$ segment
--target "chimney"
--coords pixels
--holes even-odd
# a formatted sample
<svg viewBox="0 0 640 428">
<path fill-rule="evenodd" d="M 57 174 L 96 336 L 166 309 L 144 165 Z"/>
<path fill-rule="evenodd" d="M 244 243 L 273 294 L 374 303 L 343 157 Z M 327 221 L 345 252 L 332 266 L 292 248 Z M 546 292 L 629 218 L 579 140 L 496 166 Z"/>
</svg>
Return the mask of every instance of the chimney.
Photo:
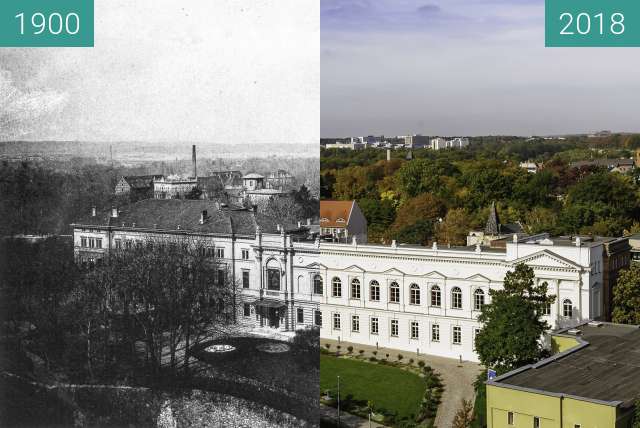
<svg viewBox="0 0 640 428">
<path fill-rule="evenodd" d="M 194 178 L 197 177 L 197 169 L 196 150 L 196 145 L 193 145 L 192 148 L 192 158 L 193 176 Z"/>
<path fill-rule="evenodd" d="M 112 207 L 112 211 L 111 216 L 113 218 L 117 218 L 118 216 L 118 209 L 116 207 Z"/>
<path fill-rule="evenodd" d="M 309 218 L 307 218 L 307 226 L 310 226 L 311 224 L 311 219 Z"/>
<path fill-rule="evenodd" d="M 92 212 L 92 217 L 96 217 L 96 208 L 94 205 L 92 208 L 91 214 Z"/>
<path fill-rule="evenodd" d="M 203 210 L 200 217 L 199 224 L 201 224 L 201 225 L 205 223 L 207 216 L 207 211 L 205 210 Z"/>
</svg>

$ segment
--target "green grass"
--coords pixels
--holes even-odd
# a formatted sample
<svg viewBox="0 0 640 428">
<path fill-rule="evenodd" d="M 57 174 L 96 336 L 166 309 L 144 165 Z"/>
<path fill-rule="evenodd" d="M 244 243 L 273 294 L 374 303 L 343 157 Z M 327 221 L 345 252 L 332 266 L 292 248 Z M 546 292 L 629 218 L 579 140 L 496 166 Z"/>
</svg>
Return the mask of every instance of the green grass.
<svg viewBox="0 0 640 428">
<path fill-rule="evenodd" d="M 352 395 L 355 401 L 372 401 L 376 412 L 382 409 L 397 414 L 396 420 L 407 418 L 413 419 L 420 409 L 420 405 L 426 386 L 424 380 L 416 374 L 394 367 L 329 356 L 320 355 L 320 391 L 323 396 L 327 389 L 330 389 L 332 398 L 336 396 L 337 388 L 337 376 L 340 375 L 340 396 L 343 401 L 347 395 Z"/>
</svg>

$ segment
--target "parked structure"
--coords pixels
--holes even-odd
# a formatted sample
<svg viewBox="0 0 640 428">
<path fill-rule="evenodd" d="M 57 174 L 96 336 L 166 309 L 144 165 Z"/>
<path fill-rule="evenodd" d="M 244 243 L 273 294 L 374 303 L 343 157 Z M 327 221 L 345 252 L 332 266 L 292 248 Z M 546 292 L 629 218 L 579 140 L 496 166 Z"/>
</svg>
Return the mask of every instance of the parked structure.
<svg viewBox="0 0 640 428">
<path fill-rule="evenodd" d="M 330 240 L 340 242 L 349 242 L 354 239 L 360 243 L 367 243 L 367 222 L 356 201 L 325 201 L 320 201 L 320 227 L 321 237 L 326 240 Z"/>
<path fill-rule="evenodd" d="M 78 263 L 98 263 L 114 251 L 126 251 L 129 247 L 146 245 L 148 241 L 177 242 L 184 238 L 194 239 L 207 248 L 226 269 L 237 284 L 238 320 L 244 323 L 275 328 L 284 331 L 312 325 L 319 320 L 318 304 L 321 297 L 313 293 L 314 282 L 318 272 L 319 241 L 309 241 L 308 226 L 303 226 L 287 231 L 274 220 L 252 210 L 231 208 L 211 201 L 197 200 L 163 200 L 147 199 L 110 212 L 98 212 L 94 209 L 90 215 L 73 223 L 74 254 Z"/>
<path fill-rule="evenodd" d="M 595 238 L 586 242 L 581 238 L 551 238 L 547 233 L 520 239 L 515 235 L 503 249 L 463 248 L 439 248 L 435 243 L 432 248 L 403 245 L 375 245 L 323 243 L 321 247 L 322 315 L 321 337 L 426 354 L 477 361 L 473 343 L 480 325 L 477 320 L 482 305 L 490 302 L 489 290 L 502 288 L 505 274 L 521 262 L 533 268 L 537 282 L 547 282 L 549 293 L 556 296 L 556 301 L 543 315 L 553 328 L 572 327 L 603 316 L 604 242 Z"/>
<path fill-rule="evenodd" d="M 525 366 L 495 378 L 487 382 L 487 428 L 514 427 L 630 428 L 634 410 L 634 403 L 640 392 L 640 328 L 636 326 L 602 323 L 586 323 L 569 330 L 565 329 L 552 336 L 552 341 L 558 353 L 535 364 Z"/>
</svg>

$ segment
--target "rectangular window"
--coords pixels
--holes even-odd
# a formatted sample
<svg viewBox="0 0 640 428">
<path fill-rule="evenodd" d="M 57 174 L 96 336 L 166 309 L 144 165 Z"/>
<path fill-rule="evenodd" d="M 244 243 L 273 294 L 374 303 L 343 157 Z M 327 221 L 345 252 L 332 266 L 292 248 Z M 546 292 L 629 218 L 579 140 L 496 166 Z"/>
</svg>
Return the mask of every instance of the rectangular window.
<svg viewBox="0 0 640 428">
<path fill-rule="evenodd" d="M 315 315 L 314 313 L 315 321 L 315 325 L 318 326 L 322 326 L 322 315 L 321 311 L 317 310 L 315 310 Z"/>
<path fill-rule="evenodd" d="M 461 344 L 461 327 L 459 326 L 454 326 L 453 329 L 453 334 L 452 343 L 455 344 Z"/>
<path fill-rule="evenodd" d="M 224 258 L 224 248 L 216 248 L 215 253 L 216 251 L 216 257 L 219 258 Z"/>
<path fill-rule="evenodd" d="M 298 308 L 297 311 L 297 322 L 300 323 L 304 323 L 304 312 L 303 308 Z"/>
<path fill-rule="evenodd" d="M 339 313 L 334 313 L 333 316 L 333 329 L 336 330 L 340 330 L 341 326 L 341 322 L 340 315 Z"/>
<path fill-rule="evenodd" d="M 121 239 L 115 239 L 115 248 L 117 249 L 121 249 L 122 247 L 122 243 Z"/>
<path fill-rule="evenodd" d="M 380 288 L 378 284 L 376 283 L 371 285 L 370 288 L 370 300 L 373 301 L 380 301 Z"/>
<path fill-rule="evenodd" d="M 472 350 L 476 351 L 475 341 L 480 331 L 480 328 L 474 328 L 474 335 L 472 345 Z"/>
<path fill-rule="evenodd" d="M 332 296 L 335 297 L 341 297 L 341 282 L 338 278 L 334 278 L 332 282 Z"/>
<path fill-rule="evenodd" d="M 95 239 L 93 238 L 89 238 L 89 248 L 95 248 Z"/>
<path fill-rule="evenodd" d="M 547 316 L 551 314 L 551 303 L 545 303 L 543 309 L 543 315 Z"/>
<path fill-rule="evenodd" d="M 81 237 L 81 247 L 85 247 L 86 249 L 87 245 L 87 238 L 85 237 Z"/>
<path fill-rule="evenodd" d="M 378 334 L 379 330 L 379 322 L 377 317 L 372 317 L 371 320 L 371 334 Z"/>
<path fill-rule="evenodd" d="M 398 324 L 398 320 L 394 319 L 395 320 L 391 320 L 391 336 L 396 337 L 398 336 L 399 331 Z"/>
<path fill-rule="evenodd" d="M 359 332 L 359 316 L 355 315 L 353 315 L 352 318 L 352 332 Z"/>
<path fill-rule="evenodd" d="M 411 339 L 418 339 L 419 337 L 419 326 L 418 322 L 412 321 L 411 324 Z"/>
<path fill-rule="evenodd" d="M 514 423 L 514 417 L 513 412 L 508 412 L 508 425 L 513 425 Z"/>
<path fill-rule="evenodd" d="M 247 289 L 250 288 L 250 272 L 248 271 L 242 271 L 242 286 Z"/>
<path fill-rule="evenodd" d="M 267 272 L 267 286 L 268 290 L 272 290 L 279 291 L 280 289 L 280 271 L 277 269 L 268 269 Z"/>
<path fill-rule="evenodd" d="M 217 277 L 218 285 L 221 286 L 225 283 L 225 270 L 221 269 L 218 269 L 217 273 Z"/>
<path fill-rule="evenodd" d="M 126 249 L 132 249 L 132 244 L 133 244 L 131 240 L 127 240 L 125 243 Z"/>
<path fill-rule="evenodd" d="M 533 420 L 533 428 L 540 428 L 540 419 L 538 417 L 534 417 Z"/>
<path fill-rule="evenodd" d="M 242 255 L 242 259 L 244 260 L 248 260 L 249 258 L 249 250 L 245 249 L 242 249 L 241 253 Z"/>
<path fill-rule="evenodd" d="M 102 239 L 98 238 L 97 240 L 96 238 L 96 248 L 102 248 Z"/>
<path fill-rule="evenodd" d="M 439 342 L 440 336 L 440 332 L 439 325 L 437 324 L 433 324 L 432 327 L 432 333 L 431 338 L 432 342 Z"/>
<path fill-rule="evenodd" d="M 246 303 L 243 306 L 243 313 L 245 317 L 249 317 L 250 315 L 250 305 Z"/>
</svg>

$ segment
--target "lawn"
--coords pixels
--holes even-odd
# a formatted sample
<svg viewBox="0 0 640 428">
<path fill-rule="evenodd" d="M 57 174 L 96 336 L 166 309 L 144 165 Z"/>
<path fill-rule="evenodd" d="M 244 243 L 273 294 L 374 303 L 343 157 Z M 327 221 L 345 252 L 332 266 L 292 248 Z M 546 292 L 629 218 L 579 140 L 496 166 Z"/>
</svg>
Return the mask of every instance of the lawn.
<svg viewBox="0 0 640 428">
<path fill-rule="evenodd" d="M 340 375 L 340 395 L 342 400 L 348 395 L 352 395 L 354 400 L 361 401 L 372 401 L 375 409 L 384 409 L 388 411 L 397 413 L 396 421 L 406 418 L 412 419 L 418 412 L 425 391 L 426 385 L 423 379 L 417 375 L 395 367 L 376 364 L 349 359 L 337 358 L 325 355 L 320 355 L 320 390 L 323 395 L 327 389 L 331 390 L 331 396 L 335 397 L 337 389 L 337 376 Z"/>
</svg>

